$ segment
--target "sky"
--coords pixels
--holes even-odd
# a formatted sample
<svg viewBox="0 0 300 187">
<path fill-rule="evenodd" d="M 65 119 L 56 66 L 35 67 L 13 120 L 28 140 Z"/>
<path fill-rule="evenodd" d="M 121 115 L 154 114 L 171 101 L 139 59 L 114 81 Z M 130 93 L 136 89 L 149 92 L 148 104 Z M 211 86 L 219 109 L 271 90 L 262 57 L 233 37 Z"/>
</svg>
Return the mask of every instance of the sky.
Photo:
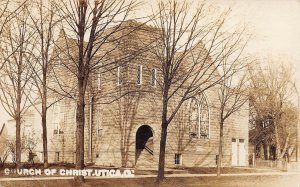
<svg viewBox="0 0 300 187">
<path fill-rule="evenodd" d="M 208 0 L 208 2 L 214 2 L 214 4 L 223 8 L 231 6 L 232 12 L 232 22 L 235 23 L 239 21 L 244 21 L 253 36 L 249 42 L 247 48 L 247 53 L 251 54 L 254 57 L 266 61 L 271 58 L 273 63 L 282 63 L 287 65 L 291 64 L 293 69 L 294 77 L 298 94 L 300 94 L 300 0 L 222 0 Z M 295 106 L 299 105 L 300 95 L 295 95 L 290 101 L 295 102 Z"/>
<path fill-rule="evenodd" d="M 259 58 L 267 58 L 280 59 L 284 61 L 284 63 L 290 63 L 293 65 L 295 72 L 295 77 L 297 80 L 297 85 L 300 89 L 300 15 L 300 0 L 208 0 L 208 2 L 212 2 L 217 6 L 224 8 L 232 7 L 232 16 L 230 21 L 235 22 L 244 21 L 253 37 L 248 44 L 247 52 L 248 52 Z"/>
<path fill-rule="evenodd" d="M 253 35 L 252 39 L 249 41 L 247 51 L 249 53 L 256 57 L 263 58 L 281 59 L 284 63 L 290 63 L 293 65 L 297 82 L 297 87 L 300 92 L 300 0 L 207 0 L 208 3 L 212 3 L 213 5 L 225 10 L 231 7 L 232 11 L 229 23 L 233 25 L 240 22 L 244 22 L 247 26 L 249 34 Z M 3 109 L 0 108 L 0 123 L 6 122 L 8 118 Z M 143 6 L 148 9 L 156 0 L 148 0 L 146 5 Z"/>
<path fill-rule="evenodd" d="M 206 0 L 207 3 L 219 8 L 219 12 L 225 11 L 231 9 L 230 17 L 227 20 L 227 28 L 233 27 L 237 27 L 238 24 L 245 24 L 247 29 L 247 34 L 251 35 L 251 39 L 249 41 L 245 52 L 256 58 L 263 60 L 272 59 L 276 63 L 282 63 L 286 64 L 290 63 L 294 69 L 295 77 L 297 81 L 297 87 L 300 93 L 300 0 Z M 156 0 L 148 0 L 147 3 L 149 7 L 154 6 Z M 143 11 L 149 11 L 149 8 L 145 8 Z M 187 0 L 196 3 L 196 0 Z"/>
</svg>

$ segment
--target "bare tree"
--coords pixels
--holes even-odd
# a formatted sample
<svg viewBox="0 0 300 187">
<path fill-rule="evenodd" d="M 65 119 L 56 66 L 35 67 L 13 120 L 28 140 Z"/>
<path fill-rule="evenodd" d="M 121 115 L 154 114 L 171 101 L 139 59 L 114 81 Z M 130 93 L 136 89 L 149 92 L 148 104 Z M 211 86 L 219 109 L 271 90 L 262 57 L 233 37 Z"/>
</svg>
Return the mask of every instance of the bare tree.
<svg viewBox="0 0 300 187">
<path fill-rule="evenodd" d="M 2 36 L 7 28 L 8 27 L 10 27 L 10 22 L 24 7 L 23 5 L 27 2 L 25 1 L 17 4 L 12 2 L 8 0 L 4 0 L 0 2 L 0 36 Z M 0 69 L 4 66 L 5 58 L 1 56 Z M 3 40 L 1 38 L 0 43 L 1 43 L 0 47 L 0 50 L 4 50 L 2 47 Z"/>
<path fill-rule="evenodd" d="M 49 86 L 49 82 L 51 69 L 51 65 L 53 57 L 51 59 L 51 54 L 54 47 L 54 35 L 56 27 L 59 21 L 56 15 L 57 10 L 51 1 L 45 3 L 41 0 L 32 1 L 33 7 L 29 10 L 30 14 L 31 26 L 33 30 L 36 30 L 35 36 L 36 38 L 36 44 L 34 54 L 34 61 L 30 62 L 30 65 L 34 74 L 33 78 L 33 82 L 37 90 L 37 94 L 38 94 L 41 101 L 41 109 L 38 109 L 40 116 L 41 114 L 43 137 L 43 157 L 44 167 L 47 168 L 48 166 L 48 159 L 47 136 L 47 111 L 49 108 L 56 100 L 50 102 L 48 98 L 54 95 L 54 94 Z M 35 105 L 34 103 L 31 104 Z"/>
<path fill-rule="evenodd" d="M 262 145 L 264 150 L 264 155 L 266 159 L 269 159 L 269 150 L 271 146 L 276 148 L 271 154 L 274 159 L 281 160 L 285 155 L 289 156 L 294 150 L 296 142 L 296 133 L 298 117 L 298 108 L 292 104 L 295 97 L 296 99 L 296 93 L 292 70 L 291 66 L 281 64 L 279 65 L 274 65 L 273 60 L 266 65 L 258 65 L 254 68 L 250 69 L 251 76 L 250 93 L 251 119 L 252 128 L 251 141 L 256 145 Z"/>
<path fill-rule="evenodd" d="M 77 106 L 76 113 L 76 168 L 81 170 L 84 166 L 84 149 L 85 99 L 86 89 L 91 72 L 109 64 L 117 64 L 119 56 L 113 55 L 113 53 L 116 48 L 116 44 L 124 34 L 121 31 L 121 23 L 125 21 L 135 6 L 137 5 L 134 0 L 131 1 L 121 0 L 102 1 L 98 0 L 94 1 L 88 0 L 66 0 L 58 4 L 60 16 L 64 18 L 63 23 L 68 26 L 63 29 L 67 32 L 63 33 L 64 43 L 66 49 L 56 46 L 60 51 L 65 51 L 65 53 L 68 58 L 68 62 L 61 61 L 72 75 L 76 77 L 75 97 L 70 95 L 69 96 L 76 99 Z M 76 38 L 77 39 L 71 41 L 66 35 L 66 33 Z M 76 177 L 79 181 L 83 181 L 83 177 Z"/>
<path fill-rule="evenodd" d="M 235 67 L 231 69 L 230 73 L 225 73 L 228 72 L 226 62 L 224 62 L 224 66 L 220 68 L 222 68 L 221 73 L 225 74 L 224 79 L 220 82 L 218 94 L 218 101 L 215 107 L 219 110 L 219 126 L 220 127 L 219 132 L 219 151 L 217 163 L 217 176 L 219 177 L 221 174 L 222 161 L 224 136 L 224 127 L 228 118 L 230 118 L 233 114 L 238 113 L 243 114 L 245 104 L 248 100 L 248 91 L 247 82 L 246 67 L 248 66 L 247 62 L 244 58 L 242 63 L 241 61 L 235 65 Z"/>
<path fill-rule="evenodd" d="M 162 80 L 159 84 L 162 92 L 162 109 L 160 150 L 157 182 L 161 182 L 164 178 L 165 156 L 167 129 L 184 102 L 190 99 L 221 82 L 225 77 L 229 77 L 227 72 L 221 76 L 217 68 L 221 66 L 224 59 L 228 59 L 227 64 L 229 70 L 233 68 L 244 48 L 246 42 L 243 39 L 243 30 L 239 31 L 234 31 L 231 33 L 223 32 L 228 12 L 223 13 L 217 16 L 212 16 L 211 7 L 208 7 L 204 2 L 196 6 L 185 1 L 167 0 L 169 1 L 158 1 L 158 13 L 154 13 L 158 17 L 153 22 L 158 31 L 155 33 L 157 38 L 157 45 L 153 51 L 161 65 L 160 69 L 162 76 Z"/>
<path fill-rule="evenodd" d="M 19 166 L 21 159 L 21 138 L 20 134 L 21 128 L 21 121 L 22 117 L 30 105 L 30 103 L 28 99 L 31 94 L 30 93 L 31 87 L 30 80 L 32 76 L 32 73 L 29 66 L 29 62 L 33 60 L 32 52 L 35 44 L 33 38 L 32 38 L 34 31 L 30 29 L 28 25 L 29 15 L 26 8 L 24 8 L 28 4 L 23 4 L 23 9 L 11 21 L 8 28 L 7 26 L 2 37 L 3 41 L 3 48 L 1 52 L 1 56 L 5 59 L 3 67 L 1 71 L 2 75 L 0 86 L 0 91 L 1 93 L 0 98 L 4 108 L 9 115 L 15 120 L 16 124 L 16 161 Z"/>
</svg>

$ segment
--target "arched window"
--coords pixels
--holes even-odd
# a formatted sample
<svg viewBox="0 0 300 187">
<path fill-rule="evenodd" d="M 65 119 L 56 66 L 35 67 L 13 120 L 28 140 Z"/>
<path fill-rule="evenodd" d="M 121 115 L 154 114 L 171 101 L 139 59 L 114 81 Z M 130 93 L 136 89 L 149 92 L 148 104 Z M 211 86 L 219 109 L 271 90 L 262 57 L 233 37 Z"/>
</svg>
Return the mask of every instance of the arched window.
<svg viewBox="0 0 300 187">
<path fill-rule="evenodd" d="M 201 138 L 205 139 L 209 138 L 210 126 L 210 118 L 209 107 L 208 102 L 204 94 L 201 94 L 191 99 L 189 111 L 189 123 L 190 137 L 195 138 Z"/>
</svg>

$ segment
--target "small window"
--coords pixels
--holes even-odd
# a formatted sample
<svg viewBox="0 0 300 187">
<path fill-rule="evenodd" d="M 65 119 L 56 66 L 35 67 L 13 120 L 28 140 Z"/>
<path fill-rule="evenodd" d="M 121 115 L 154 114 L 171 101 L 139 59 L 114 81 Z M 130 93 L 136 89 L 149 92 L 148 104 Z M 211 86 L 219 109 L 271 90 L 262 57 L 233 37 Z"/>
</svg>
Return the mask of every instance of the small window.
<svg viewBox="0 0 300 187">
<path fill-rule="evenodd" d="M 99 91 L 101 88 L 101 75 L 99 72 L 97 75 L 97 85 Z"/>
<path fill-rule="evenodd" d="M 178 153 L 176 153 L 175 156 L 174 160 L 175 158 L 175 164 L 177 165 L 181 165 L 182 163 L 182 155 Z"/>
<path fill-rule="evenodd" d="M 236 139 L 234 138 L 232 138 L 232 142 L 236 142 Z"/>
<path fill-rule="evenodd" d="M 216 165 L 217 165 L 219 157 L 219 155 L 216 155 L 215 160 L 216 161 Z"/>
<path fill-rule="evenodd" d="M 121 67 L 119 67 L 121 66 L 117 67 L 117 84 L 119 87 L 122 83 L 122 78 Z"/>
<path fill-rule="evenodd" d="M 55 161 L 58 162 L 59 162 L 59 152 L 55 152 Z"/>
<path fill-rule="evenodd" d="M 239 139 L 239 142 L 242 143 L 244 142 L 244 139 Z"/>
<path fill-rule="evenodd" d="M 140 85 L 142 84 L 142 65 L 138 65 L 137 68 L 137 84 Z"/>
<path fill-rule="evenodd" d="M 156 85 L 156 69 L 154 69 L 156 68 L 152 69 L 151 76 L 151 84 L 154 88 Z"/>
</svg>

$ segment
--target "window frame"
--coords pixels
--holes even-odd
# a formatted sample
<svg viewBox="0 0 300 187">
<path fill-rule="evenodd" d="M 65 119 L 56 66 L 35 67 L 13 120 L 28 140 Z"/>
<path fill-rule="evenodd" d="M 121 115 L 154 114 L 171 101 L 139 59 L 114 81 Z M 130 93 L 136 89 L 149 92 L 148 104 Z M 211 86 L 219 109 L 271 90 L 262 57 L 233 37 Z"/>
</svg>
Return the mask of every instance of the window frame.
<svg viewBox="0 0 300 187">
<path fill-rule="evenodd" d="M 175 165 L 182 165 L 182 154 L 180 153 L 175 153 L 174 157 L 174 161 Z"/>
</svg>

